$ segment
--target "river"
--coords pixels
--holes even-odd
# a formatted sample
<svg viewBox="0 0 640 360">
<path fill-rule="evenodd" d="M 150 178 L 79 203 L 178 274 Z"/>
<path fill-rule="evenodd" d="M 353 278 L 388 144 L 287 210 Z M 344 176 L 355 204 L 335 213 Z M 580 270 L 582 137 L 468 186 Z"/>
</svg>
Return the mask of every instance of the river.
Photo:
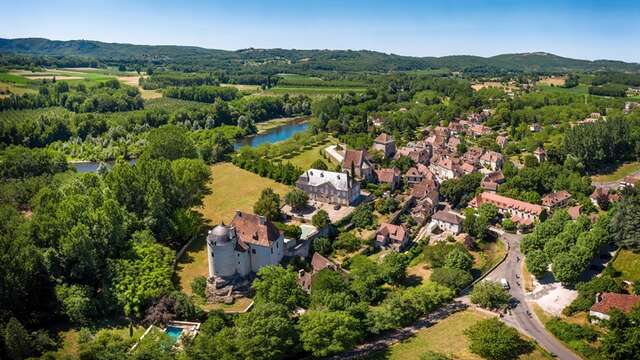
<svg viewBox="0 0 640 360">
<path fill-rule="evenodd" d="M 238 149 L 244 146 L 256 147 L 262 144 L 269 143 L 274 143 L 286 140 L 293 136 L 295 134 L 304 131 L 308 128 L 308 123 L 306 118 L 301 118 L 299 119 L 278 127 L 266 131 L 266 132 L 259 134 L 245 137 L 237 141 L 234 145 L 234 149 Z"/>
<path fill-rule="evenodd" d="M 286 140 L 293 136 L 295 134 L 304 131 L 308 128 L 308 123 L 306 118 L 301 118 L 285 124 L 268 130 L 260 134 L 245 137 L 236 141 L 234 145 L 234 149 L 238 149 L 244 146 L 256 147 L 265 143 L 274 143 Z M 82 162 L 70 162 L 70 165 L 74 167 L 79 173 L 96 172 L 102 162 L 86 161 Z M 114 161 L 105 162 L 105 165 L 110 168 L 114 165 Z M 129 163 L 134 164 L 136 160 L 130 160 Z"/>
</svg>

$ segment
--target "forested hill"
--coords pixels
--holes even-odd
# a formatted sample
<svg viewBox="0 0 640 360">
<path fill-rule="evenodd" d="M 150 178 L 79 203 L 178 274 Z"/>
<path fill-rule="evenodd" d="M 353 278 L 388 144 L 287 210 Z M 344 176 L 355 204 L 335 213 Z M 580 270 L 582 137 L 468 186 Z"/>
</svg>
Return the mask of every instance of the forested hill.
<svg viewBox="0 0 640 360">
<path fill-rule="evenodd" d="M 57 41 L 40 38 L 25 38 L 23 39 L 0 39 L 0 54 L 12 54 L 57 57 L 49 61 L 60 61 L 64 59 L 68 62 L 84 63 L 94 61 L 106 63 L 133 63 L 144 64 L 152 62 L 159 64 L 170 64 L 182 68 L 228 69 L 234 67 L 261 67 L 266 71 L 316 70 L 341 71 L 370 71 L 383 72 L 443 68 L 480 73 L 537 72 L 543 73 L 554 72 L 607 70 L 640 72 L 640 64 L 606 60 L 591 61 L 566 58 L 543 52 L 499 55 L 487 58 L 476 56 L 414 57 L 361 50 L 298 50 L 276 49 L 246 49 L 234 51 L 219 50 L 188 46 L 150 45 L 140 45 L 113 43 L 85 40 Z"/>
</svg>

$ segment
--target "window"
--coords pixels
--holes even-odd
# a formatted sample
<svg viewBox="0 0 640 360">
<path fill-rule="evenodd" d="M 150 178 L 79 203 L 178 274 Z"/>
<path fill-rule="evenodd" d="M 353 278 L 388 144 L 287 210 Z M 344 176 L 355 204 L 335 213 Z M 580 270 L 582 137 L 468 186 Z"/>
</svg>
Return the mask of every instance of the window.
<svg viewBox="0 0 640 360">
<path fill-rule="evenodd" d="M 280 243 L 276 242 L 276 248 L 279 248 L 279 244 Z"/>
<path fill-rule="evenodd" d="M 256 250 L 254 249 L 250 250 L 252 251 L 252 254 L 256 254 Z"/>
<path fill-rule="evenodd" d="M 273 253 L 273 248 L 270 249 L 271 253 L 272 255 Z"/>
</svg>

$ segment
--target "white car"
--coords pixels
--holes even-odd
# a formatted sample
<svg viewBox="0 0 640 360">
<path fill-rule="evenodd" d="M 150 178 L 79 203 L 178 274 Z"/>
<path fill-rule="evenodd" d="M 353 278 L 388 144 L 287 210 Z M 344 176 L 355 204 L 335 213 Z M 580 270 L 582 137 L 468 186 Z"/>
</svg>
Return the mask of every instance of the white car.
<svg viewBox="0 0 640 360">
<path fill-rule="evenodd" d="M 501 278 L 500 281 L 500 283 L 503 288 L 503 289 L 508 290 L 510 289 L 510 286 L 508 282 L 505 278 Z"/>
</svg>

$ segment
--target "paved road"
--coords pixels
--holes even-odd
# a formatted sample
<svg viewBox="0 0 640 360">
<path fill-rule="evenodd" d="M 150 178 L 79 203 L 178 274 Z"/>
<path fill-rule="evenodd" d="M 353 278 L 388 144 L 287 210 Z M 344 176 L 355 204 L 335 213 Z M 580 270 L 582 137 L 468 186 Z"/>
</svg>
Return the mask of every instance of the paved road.
<svg viewBox="0 0 640 360">
<path fill-rule="evenodd" d="M 499 229 L 491 228 L 496 232 L 507 242 L 509 249 L 506 260 L 484 277 L 495 282 L 504 277 L 511 286 L 510 293 L 515 300 L 516 304 L 509 314 L 503 316 L 501 320 L 507 324 L 516 328 L 536 340 L 539 345 L 562 360 L 579 360 L 580 358 L 558 341 L 553 335 L 549 333 L 539 321 L 526 301 L 524 291 L 520 284 L 521 261 L 524 261 L 518 245 L 523 235 L 505 233 Z M 334 356 L 330 359 L 356 359 L 386 348 L 393 344 L 411 336 L 421 329 L 430 326 L 447 317 L 451 314 L 471 306 L 468 294 L 456 298 L 453 302 L 422 318 L 410 326 L 389 332 L 360 345 L 354 349 Z"/>
<path fill-rule="evenodd" d="M 592 183 L 594 186 L 607 188 L 610 189 L 618 189 L 620 185 L 620 181 L 624 179 L 620 179 L 616 181 L 600 182 L 595 181 Z M 640 171 L 637 171 L 628 175 L 632 176 L 640 176 Z"/>
<path fill-rule="evenodd" d="M 510 249 L 507 257 L 505 261 L 487 276 L 488 279 L 496 281 L 502 278 L 506 278 L 511 287 L 510 293 L 515 300 L 515 307 L 506 315 L 501 319 L 506 323 L 518 329 L 536 340 L 539 345 L 562 360 L 578 360 L 580 358 L 558 341 L 553 335 L 548 332 L 537 318 L 526 300 L 520 277 L 521 262 L 523 261 L 523 257 L 520 252 L 519 245 L 522 235 L 518 235 L 505 233 L 501 236 L 508 244 Z"/>
</svg>

